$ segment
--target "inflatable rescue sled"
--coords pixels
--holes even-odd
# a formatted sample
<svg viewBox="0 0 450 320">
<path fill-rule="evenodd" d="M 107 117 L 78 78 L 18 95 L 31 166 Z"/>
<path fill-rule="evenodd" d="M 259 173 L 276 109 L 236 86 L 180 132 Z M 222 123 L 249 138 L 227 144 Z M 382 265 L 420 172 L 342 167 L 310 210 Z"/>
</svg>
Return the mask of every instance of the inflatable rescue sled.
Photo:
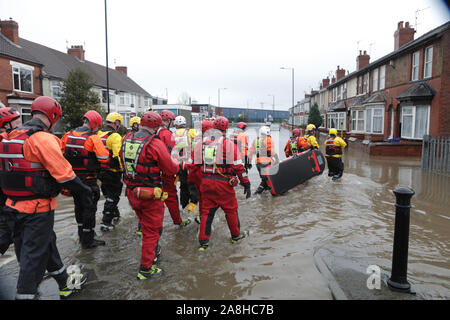
<svg viewBox="0 0 450 320">
<path fill-rule="evenodd" d="M 267 176 L 268 180 L 267 183 L 271 188 L 270 192 L 274 196 L 279 196 L 298 185 L 303 183 L 315 176 L 322 174 L 325 168 L 325 156 L 318 150 L 313 150 L 309 150 L 294 156 L 285 159 L 278 164 L 270 167 Z"/>
</svg>

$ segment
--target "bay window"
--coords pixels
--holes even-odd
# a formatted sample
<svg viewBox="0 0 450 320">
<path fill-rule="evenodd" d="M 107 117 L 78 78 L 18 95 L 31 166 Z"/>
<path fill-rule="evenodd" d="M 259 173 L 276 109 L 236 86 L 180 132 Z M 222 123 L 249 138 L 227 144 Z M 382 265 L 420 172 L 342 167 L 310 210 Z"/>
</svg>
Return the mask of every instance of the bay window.
<svg viewBox="0 0 450 320">
<path fill-rule="evenodd" d="M 367 108 L 365 111 L 366 114 L 365 119 L 365 132 L 368 133 L 380 134 L 383 133 L 384 115 L 384 108 Z"/>
<path fill-rule="evenodd" d="M 423 139 L 424 135 L 428 134 L 429 128 L 429 120 L 430 106 L 404 106 L 401 110 L 401 138 L 412 139 Z"/>
<path fill-rule="evenodd" d="M 351 130 L 354 132 L 364 132 L 365 128 L 365 110 L 352 110 L 352 126 Z"/>
<path fill-rule="evenodd" d="M 346 130 L 346 113 L 344 112 L 337 112 L 335 113 L 328 113 L 328 128 L 336 128 L 337 130 L 341 130 L 341 128 L 344 130 Z"/>
</svg>

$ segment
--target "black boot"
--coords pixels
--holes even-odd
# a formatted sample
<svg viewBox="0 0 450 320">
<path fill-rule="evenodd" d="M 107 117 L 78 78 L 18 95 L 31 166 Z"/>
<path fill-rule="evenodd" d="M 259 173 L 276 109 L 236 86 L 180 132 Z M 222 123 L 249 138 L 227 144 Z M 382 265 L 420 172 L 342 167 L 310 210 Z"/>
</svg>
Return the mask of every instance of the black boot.
<svg viewBox="0 0 450 320">
<path fill-rule="evenodd" d="M 94 248 L 98 246 L 103 246 L 106 244 L 105 241 L 102 240 L 94 239 L 94 236 L 95 234 L 93 230 L 92 231 L 84 232 L 81 240 L 82 247 L 83 249 L 87 249 Z"/>
</svg>

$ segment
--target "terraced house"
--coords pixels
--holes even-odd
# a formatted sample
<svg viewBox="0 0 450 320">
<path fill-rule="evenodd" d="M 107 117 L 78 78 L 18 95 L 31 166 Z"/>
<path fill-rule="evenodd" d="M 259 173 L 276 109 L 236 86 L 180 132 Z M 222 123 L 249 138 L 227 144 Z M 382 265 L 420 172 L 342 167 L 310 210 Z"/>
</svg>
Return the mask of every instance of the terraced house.
<svg viewBox="0 0 450 320">
<path fill-rule="evenodd" d="M 58 100 L 63 82 L 73 68 L 80 68 L 91 74 L 94 84 L 94 90 L 98 93 L 103 107 L 107 110 L 107 91 L 106 70 L 104 66 L 85 60 L 85 51 L 82 45 L 75 45 L 67 49 L 67 53 L 61 52 L 37 43 L 19 37 L 17 22 L 10 20 L 0 22 L 0 106 L 8 106 L 15 107 L 22 115 L 24 122 L 30 118 L 30 105 L 34 98 L 41 95 L 50 96 Z M 127 66 L 118 66 L 114 69 L 109 69 L 109 89 L 110 111 L 121 113 L 127 126 L 130 117 L 144 112 L 156 104 L 166 104 L 167 100 L 152 96 L 127 75 Z"/>
<path fill-rule="evenodd" d="M 333 127 L 342 131 L 343 135 L 348 138 L 351 146 L 358 147 L 373 155 L 405 155 L 420 156 L 423 135 L 450 136 L 450 101 L 449 97 L 450 85 L 450 21 L 414 40 L 414 29 L 407 23 L 399 22 L 398 27 L 394 34 L 394 51 L 371 63 L 370 56 L 362 50 L 356 59 L 356 71 L 346 75 L 339 66 L 330 84 L 324 82 L 318 94 L 324 91 L 324 86 L 328 94 L 328 104 L 325 117 L 325 129 Z M 320 109 L 324 110 L 325 102 Z"/>
</svg>

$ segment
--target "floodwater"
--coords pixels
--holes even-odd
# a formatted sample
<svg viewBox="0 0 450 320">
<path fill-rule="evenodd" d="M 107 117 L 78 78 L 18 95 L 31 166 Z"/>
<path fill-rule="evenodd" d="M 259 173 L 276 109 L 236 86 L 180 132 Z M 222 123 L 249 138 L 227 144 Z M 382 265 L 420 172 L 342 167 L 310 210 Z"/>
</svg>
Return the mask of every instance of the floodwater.
<svg viewBox="0 0 450 320">
<path fill-rule="evenodd" d="M 76 295 L 72 299 L 312 299 L 333 299 L 326 281 L 316 268 L 313 256 L 316 249 L 330 245 L 348 249 L 390 274 L 395 211 L 393 189 L 398 185 L 410 186 L 415 192 L 412 202 L 409 248 L 408 280 L 412 283 L 421 299 L 450 299 L 450 196 L 450 178 L 422 171 L 419 158 L 402 158 L 370 157 L 360 151 L 349 149 L 344 154 L 345 169 L 343 178 L 333 183 L 325 173 L 291 190 L 284 196 L 275 198 L 268 193 L 254 196 L 246 200 L 241 186 L 236 187 L 241 226 L 250 230 L 250 238 L 232 245 L 223 212 L 219 210 L 215 216 L 209 249 L 199 254 L 197 237 L 198 225 L 194 222 L 184 229 L 174 226 L 166 209 L 164 224 L 164 231 L 161 238 L 162 253 L 159 266 L 166 271 L 161 278 L 142 281 L 136 279 L 140 259 L 141 239 L 136 233 L 137 219 L 124 196 L 120 202 L 122 220 L 115 230 L 109 233 L 99 231 L 104 198 L 99 203 L 97 217 L 97 236 L 107 242 L 106 246 L 91 250 L 81 250 L 78 241 L 72 199 L 60 196 L 54 224 L 60 253 L 66 264 L 81 263 L 89 274 L 89 279 L 83 290 Z M 18 269 L 13 249 L 11 248 L 0 260 L 0 274 L 16 275 Z M 290 134 L 286 129 L 272 131 L 272 136 L 278 144 L 280 159 L 284 158 L 283 148 Z M 249 173 L 253 192 L 261 181 L 254 167 Z M 249 127 L 249 135 L 254 138 L 258 126 Z M 322 151 L 324 136 L 320 140 Z"/>
</svg>

